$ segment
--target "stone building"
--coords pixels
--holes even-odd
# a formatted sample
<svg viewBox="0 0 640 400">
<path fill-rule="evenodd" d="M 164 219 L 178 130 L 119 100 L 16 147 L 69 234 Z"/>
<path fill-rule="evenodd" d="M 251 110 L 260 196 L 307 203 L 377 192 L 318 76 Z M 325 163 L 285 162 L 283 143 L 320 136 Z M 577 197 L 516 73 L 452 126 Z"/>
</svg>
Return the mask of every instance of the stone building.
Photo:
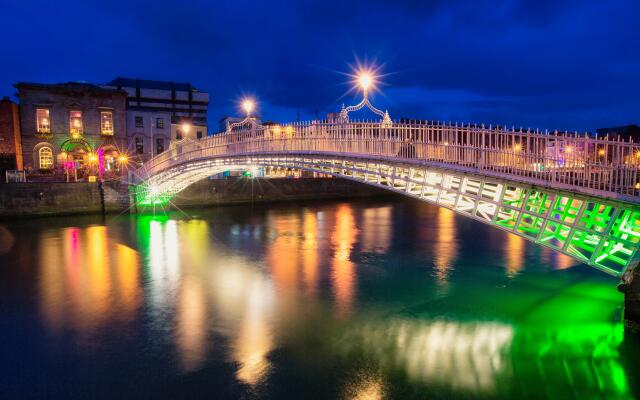
<svg viewBox="0 0 640 400">
<path fill-rule="evenodd" d="M 7 96 L 0 100 L 0 181 L 4 181 L 5 171 L 10 170 L 23 170 L 23 161 L 21 144 L 19 112 L 18 105 L 10 100 Z"/>
<path fill-rule="evenodd" d="M 111 176 L 120 174 L 126 160 L 127 139 L 126 132 L 126 101 L 127 93 L 121 90 L 104 88 L 92 84 L 71 82 L 55 84 L 45 84 L 20 82 L 14 85 L 17 89 L 20 102 L 20 122 L 22 133 L 22 150 L 25 170 L 32 175 L 69 175 L 69 170 L 73 172 L 74 177 L 82 178 L 90 175 Z"/>
<path fill-rule="evenodd" d="M 207 114 L 209 99 L 208 93 L 200 91 L 189 83 L 158 81 L 118 77 L 102 87 L 123 90 L 128 94 L 127 105 L 127 136 L 129 152 L 138 164 L 166 150 L 173 144 L 178 143 L 188 138 L 197 139 L 207 135 Z"/>
</svg>

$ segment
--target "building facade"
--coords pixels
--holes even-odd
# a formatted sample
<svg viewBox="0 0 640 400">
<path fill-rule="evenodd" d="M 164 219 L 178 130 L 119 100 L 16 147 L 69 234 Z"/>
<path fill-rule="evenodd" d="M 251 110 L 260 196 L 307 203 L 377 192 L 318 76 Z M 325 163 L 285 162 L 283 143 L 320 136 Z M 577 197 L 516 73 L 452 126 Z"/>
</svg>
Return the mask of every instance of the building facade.
<svg viewBox="0 0 640 400">
<path fill-rule="evenodd" d="M 126 103 L 127 93 L 120 90 L 103 88 L 92 84 L 71 82 L 56 84 L 47 84 L 20 82 L 14 85 L 18 90 L 20 105 L 21 144 L 25 170 L 31 175 L 73 175 L 74 179 L 100 175 L 117 176 L 123 171 L 127 146 L 126 125 Z"/>
<path fill-rule="evenodd" d="M 10 100 L 7 96 L 0 100 L 0 181 L 4 180 L 5 171 L 10 170 L 23 170 L 23 161 L 21 144 L 20 127 L 19 112 L 18 105 Z"/>
<path fill-rule="evenodd" d="M 187 139 L 197 139 L 207 135 L 207 114 L 209 99 L 208 93 L 200 91 L 189 83 L 184 83 L 133 79 L 119 77 L 103 86 L 110 89 L 123 90 L 127 93 L 127 137 L 129 153 L 133 156 L 137 163 L 142 163 L 150 158 L 167 150 L 173 145 Z"/>
</svg>

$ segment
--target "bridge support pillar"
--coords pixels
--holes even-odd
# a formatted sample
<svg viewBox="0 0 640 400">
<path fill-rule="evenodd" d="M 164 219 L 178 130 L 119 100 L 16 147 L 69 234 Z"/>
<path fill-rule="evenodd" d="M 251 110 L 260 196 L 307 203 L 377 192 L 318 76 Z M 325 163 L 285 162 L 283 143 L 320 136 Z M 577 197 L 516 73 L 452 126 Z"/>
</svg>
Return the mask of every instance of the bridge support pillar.
<svg viewBox="0 0 640 400">
<path fill-rule="evenodd" d="M 627 269 L 618 288 L 624 295 L 624 311 L 625 327 L 632 331 L 640 333 L 640 267 L 637 260 L 634 265 Z"/>
</svg>

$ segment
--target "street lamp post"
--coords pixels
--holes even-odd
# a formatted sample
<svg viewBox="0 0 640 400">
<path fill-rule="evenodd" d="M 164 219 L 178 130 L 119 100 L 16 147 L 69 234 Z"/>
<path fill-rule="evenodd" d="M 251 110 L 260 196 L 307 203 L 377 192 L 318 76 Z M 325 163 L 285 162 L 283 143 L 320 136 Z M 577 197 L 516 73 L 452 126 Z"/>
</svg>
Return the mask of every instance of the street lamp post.
<svg viewBox="0 0 640 400">
<path fill-rule="evenodd" d="M 246 98 L 242 100 L 241 105 L 242 110 L 245 112 L 245 118 L 238 122 L 233 123 L 227 122 L 227 132 L 231 132 L 234 128 L 243 126 L 248 123 L 252 128 L 257 127 L 262 127 L 262 124 L 257 123 L 256 118 L 252 116 L 252 114 L 256 107 L 256 103 L 254 99 L 250 98 Z"/>
<path fill-rule="evenodd" d="M 363 99 L 357 105 L 346 107 L 342 107 L 339 118 L 340 122 L 344 123 L 348 122 L 348 114 L 351 112 L 360 110 L 366 106 L 375 114 L 381 117 L 382 119 L 380 123 L 384 127 L 390 127 L 392 124 L 388 111 L 383 111 L 378 109 L 372 105 L 369 99 L 369 90 L 374 88 L 377 80 L 375 74 L 370 70 L 363 69 L 357 72 L 356 79 L 356 83 L 363 93 Z"/>
</svg>

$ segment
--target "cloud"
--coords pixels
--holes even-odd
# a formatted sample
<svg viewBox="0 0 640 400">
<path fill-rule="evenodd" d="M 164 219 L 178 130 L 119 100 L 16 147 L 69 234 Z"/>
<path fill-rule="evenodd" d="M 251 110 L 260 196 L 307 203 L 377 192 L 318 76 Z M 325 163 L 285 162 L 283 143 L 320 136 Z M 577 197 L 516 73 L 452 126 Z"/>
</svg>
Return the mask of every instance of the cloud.
<svg viewBox="0 0 640 400">
<path fill-rule="evenodd" d="M 546 123 L 589 130 L 607 124 L 621 124 L 637 121 L 637 94 L 640 89 L 640 53 L 636 49 L 640 33 L 635 27 L 640 11 L 640 4 L 631 0 L 595 1 L 507 0 L 394 1 L 390 0 L 320 1 L 198 0 L 180 3 L 157 0 L 133 1 L 115 0 L 107 6 L 74 0 L 59 2 L 7 0 L 0 22 L 9 34 L 4 53 L 9 61 L 0 67 L 0 88 L 11 94 L 11 84 L 19 80 L 54 81 L 74 80 L 107 81 L 118 75 L 189 82 L 211 94 L 210 119 L 214 124 L 244 92 L 252 92 L 264 103 L 263 116 L 274 119 L 288 118 L 300 109 L 303 118 L 338 108 L 342 101 L 351 102 L 352 97 L 341 98 L 348 88 L 344 74 L 356 57 L 384 63 L 386 97 L 376 99 L 395 111 L 395 115 L 426 114 L 433 119 L 464 118 L 518 120 L 524 125 Z"/>
</svg>

